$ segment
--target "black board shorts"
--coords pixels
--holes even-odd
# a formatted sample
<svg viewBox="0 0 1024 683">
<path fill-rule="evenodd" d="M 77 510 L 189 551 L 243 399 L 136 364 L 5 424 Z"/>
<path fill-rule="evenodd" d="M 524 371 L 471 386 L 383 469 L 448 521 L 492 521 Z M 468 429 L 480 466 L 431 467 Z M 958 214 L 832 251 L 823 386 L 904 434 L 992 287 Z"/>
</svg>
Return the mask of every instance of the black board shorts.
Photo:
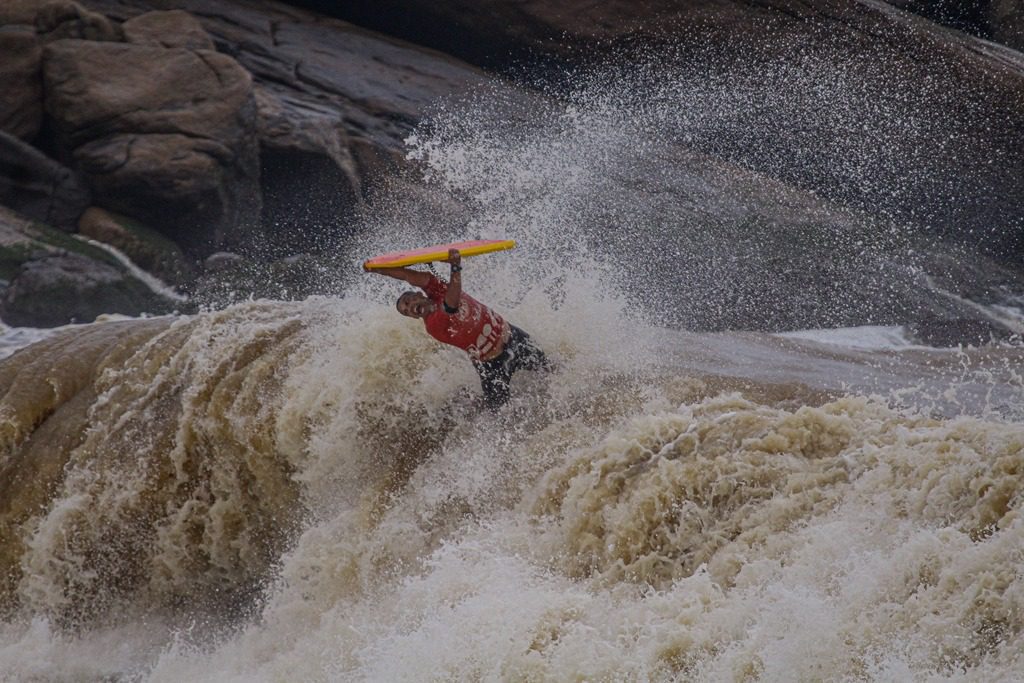
<svg viewBox="0 0 1024 683">
<path fill-rule="evenodd" d="M 550 365 L 544 353 L 532 340 L 526 332 L 513 325 L 508 340 L 502 353 L 489 361 L 472 361 L 480 377 L 486 407 L 493 411 L 498 409 L 508 401 L 510 396 L 510 381 L 513 374 L 520 369 L 535 370 L 550 370 Z"/>
</svg>

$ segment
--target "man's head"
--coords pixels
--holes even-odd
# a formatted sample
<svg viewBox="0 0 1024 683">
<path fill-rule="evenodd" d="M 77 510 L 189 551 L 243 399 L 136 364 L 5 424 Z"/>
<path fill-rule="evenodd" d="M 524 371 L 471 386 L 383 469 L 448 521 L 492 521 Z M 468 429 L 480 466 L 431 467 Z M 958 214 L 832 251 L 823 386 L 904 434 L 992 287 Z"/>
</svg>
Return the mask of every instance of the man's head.
<svg viewBox="0 0 1024 683">
<path fill-rule="evenodd" d="M 396 302 L 396 309 L 403 315 L 415 318 L 426 318 L 434 309 L 434 305 L 432 301 L 421 293 L 412 291 L 407 291 L 402 294 Z"/>
</svg>

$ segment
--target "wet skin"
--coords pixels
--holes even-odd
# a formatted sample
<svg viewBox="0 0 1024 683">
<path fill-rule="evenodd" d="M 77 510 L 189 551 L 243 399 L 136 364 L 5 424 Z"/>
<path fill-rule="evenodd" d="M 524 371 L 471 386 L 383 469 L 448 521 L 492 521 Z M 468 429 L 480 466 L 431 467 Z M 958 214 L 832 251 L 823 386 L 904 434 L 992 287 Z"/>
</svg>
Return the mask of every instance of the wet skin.
<svg viewBox="0 0 1024 683">
<path fill-rule="evenodd" d="M 423 294 L 416 292 L 407 292 L 401 296 L 397 303 L 397 309 L 403 315 L 415 318 L 425 318 L 436 310 L 437 305 Z"/>
</svg>

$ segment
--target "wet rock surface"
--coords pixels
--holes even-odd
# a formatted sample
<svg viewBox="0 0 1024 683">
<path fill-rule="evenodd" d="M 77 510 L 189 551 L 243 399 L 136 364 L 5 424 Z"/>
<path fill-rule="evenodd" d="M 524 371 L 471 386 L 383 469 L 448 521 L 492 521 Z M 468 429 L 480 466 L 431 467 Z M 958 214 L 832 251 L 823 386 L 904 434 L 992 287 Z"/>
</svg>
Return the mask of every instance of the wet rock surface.
<svg viewBox="0 0 1024 683">
<path fill-rule="evenodd" d="M 640 269 L 660 278 L 670 272 L 680 289 L 715 303 L 670 322 L 695 329 L 769 329 L 914 320 L 969 320 L 977 311 L 931 289 L 920 272 L 942 273 L 922 256 L 938 238 L 970 249 L 974 275 L 958 274 L 950 291 L 978 293 L 978 262 L 1018 270 L 1024 246 L 1024 156 L 1018 137 L 1024 125 L 1024 63 L 1019 53 L 954 32 L 879 2 L 789 0 L 637 3 L 464 0 L 328 4 L 307 2 L 342 16 L 340 20 L 276 2 L 228 0 L 13 0 L 0 9 L 0 45 L 18 46 L 19 59 L 0 64 L 0 80 L 13 94 L 0 105 L 0 159 L 10 170 L 0 182 L 0 201 L 46 224 L 75 230 L 121 249 L 146 269 L 215 305 L 244 292 L 291 298 L 336 291 L 345 280 L 332 261 L 377 211 L 378 190 L 414 196 L 423 189 L 420 166 L 406 158 L 406 138 L 434 111 L 475 95 L 508 103 L 507 122 L 528 121 L 594 67 L 612 70 L 639 60 L 653 79 L 662 68 L 689 85 L 677 118 L 657 123 L 666 149 L 657 167 L 610 169 L 603 197 L 635 208 L 636 240 L 653 246 Z M 186 254 L 155 248 L 127 225 L 154 229 Z M 895 225 L 924 235 L 896 241 L 909 260 L 885 254 Z M 199 267 L 202 258 L 227 249 L 240 257 L 230 268 Z M 593 226 L 606 226 L 606 244 L 624 239 L 617 221 L 594 210 Z M 547 76 L 544 93 L 496 74 L 522 74 Z M 76 265 L 55 260 L 52 272 L 74 273 Z"/>
<path fill-rule="evenodd" d="M 90 203 L 90 193 L 83 180 L 78 174 L 16 137 L 0 131 L 0 203 L 35 220 L 68 232 L 73 232 L 81 214 Z"/>
<path fill-rule="evenodd" d="M 32 140 L 39 131 L 42 121 L 41 47 L 33 28 L 25 25 L 0 26 L 0 54 L 5 55 L 0 62 L 0 92 L 4 93 L 0 101 L 0 129 L 25 140 Z"/>
<path fill-rule="evenodd" d="M 1024 51 L 1024 5 L 1017 0 L 992 0 L 988 13 L 992 28 L 993 38 L 1019 51 Z"/>
<path fill-rule="evenodd" d="M 43 55 L 47 110 L 66 149 L 70 150 L 92 188 L 98 203 L 146 221 L 198 252 L 243 238 L 244 229 L 257 221 L 259 205 L 258 178 L 258 151 L 254 137 L 256 121 L 250 75 L 232 59 L 213 51 L 89 41 L 61 40 L 48 44 Z"/>
<path fill-rule="evenodd" d="M 1024 258 L 1024 149 L 1018 132 L 1024 127 L 1024 56 L 1015 51 L 948 29 L 883 3 L 833 0 L 717 0 L 706 2 L 608 0 L 604 2 L 535 0 L 513 3 L 504 0 L 360 1 L 329 8 L 325 3 L 306 2 L 376 29 L 383 28 L 481 64 L 514 71 L 521 62 L 551 65 L 556 81 L 560 71 L 608 61 L 627 62 L 668 49 L 658 63 L 677 61 L 679 71 L 694 70 L 694 78 L 730 83 L 729 91 L 716 95 L 738 115 L 701 135 L 701 120 L 678 130 L 696 148 L 857 209 L 888 212 L 902 219 L 918 221 L 948 240 L 963 241 L 966 230 L 992 254 Z M 825 101 L 816 101 L 813 91 L 819 84 L 844 80 L 853 67 L 857 78 Z M 823 107 L 834 107 L 838 115 L 830 122 L 817 115 Z M 941 117 L 917 121 L 915 112 L 942 112 Z M 751 108 L 749 98 L 764 100 Z M 775 102 L 769 89 L 779 89 Z"/>
<path fill-rule="evenodd" d="M 11 326 L 33 326 L 50 327 L 71 323 L 91 322 L 99 315 L 109 313 L 136 315 L 144 312 L 163 313 L 171 310 L 166 303 L 137 281 L 127 279 L 124 273 L 113 266 L 78 254 L 48 255 L 25 263 L 5 290 L 2 299 L 0 317 Z"/>
<path fill-rule="evenodd" d="M 130 259 L 134 264 L 168 284 L 186 289 L 192 284 L 196 269 L 178 245 L 154 230 L 127 217 L 96 207 L 91 207 L 82 214 L 77 230 L 82 236 L 114 247 Z"/>
<path fill-rule="evenodd" d="M 154 292 L 145 284 L 129 274 L 124 266 L 106 252 L 0 207 L 0 279 L 4 283 L 0 295 L 0 319 L 10 326 L 50 327 L 76 322 L 91 322 L 99 315 L 106 313 L 137 315 L 144 313 L 165 313 L 177 309 L 179 305 Z"/>
<path fill-rule="evenodd" d="M 974 0 L 970 2 L 962 2 L 958 0 L 890 0 L 889 4 L 920 15 L 938 23 L 958 29 L 977 36 L 999 42 L 1020 52 L 1024 46 L 1024 5 L 1017 0 Z"/>
</svg>

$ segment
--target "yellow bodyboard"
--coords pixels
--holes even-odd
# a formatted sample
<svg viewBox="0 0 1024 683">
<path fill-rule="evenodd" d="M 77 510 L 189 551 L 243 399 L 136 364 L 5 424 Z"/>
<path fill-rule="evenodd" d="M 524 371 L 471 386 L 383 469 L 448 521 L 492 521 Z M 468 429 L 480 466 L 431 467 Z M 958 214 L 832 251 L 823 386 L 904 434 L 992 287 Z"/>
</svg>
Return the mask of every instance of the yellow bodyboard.
<svg viewBox="0 0 1024 683">
<path fill-rule="evenodd" d="M 364 262 L 363 267 L 367 270 L 382 268 L 402 267 L 417 264 L 439 261 L 447 261 L 449 249 L 457 249 L 464 258 L 513 248 L 517 245 L 514 240 L 476 240 L 462 242 L 434 245 L 417 249 L 388 253 L 374 257 Z"/>
</svg>

